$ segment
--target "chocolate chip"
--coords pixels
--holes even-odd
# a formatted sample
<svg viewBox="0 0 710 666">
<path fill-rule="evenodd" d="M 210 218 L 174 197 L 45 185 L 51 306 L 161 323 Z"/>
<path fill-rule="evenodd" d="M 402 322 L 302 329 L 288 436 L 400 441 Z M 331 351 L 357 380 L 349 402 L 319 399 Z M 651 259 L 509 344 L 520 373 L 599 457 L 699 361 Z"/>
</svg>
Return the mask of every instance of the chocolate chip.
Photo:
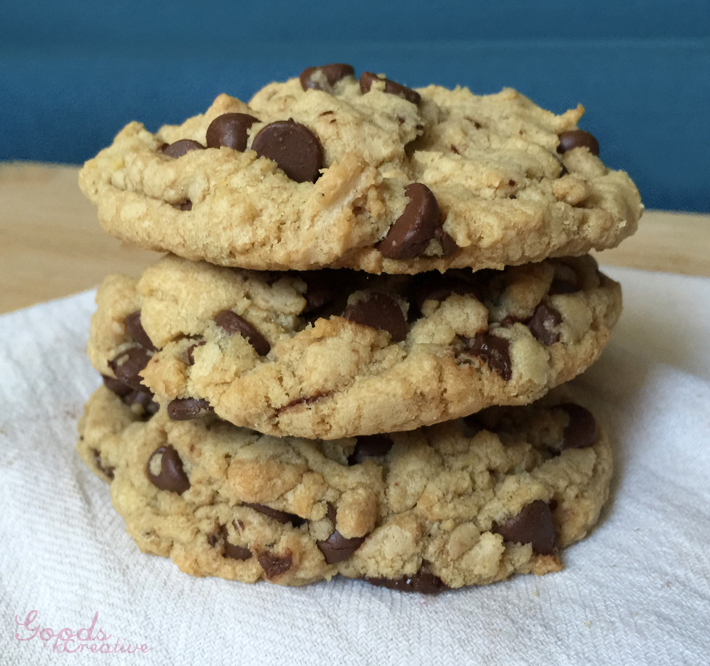
<svg viewBox="0 0 710 666">
<path fill-rule="evenodd" d="M 360 464 L 367 459 L 385 456 L 389 452 L 393 445 L 393 441 L 389 436 L 382 434 L 375 434 L 377 435 L 363 436 L 358 437 L 354 451 L 349 456 L 347 461 L 349 466 Z"/>
<path fill-rule="evenodd" d="M 122 398 L 133 392 L 132 388 L 118 379 L 102 375 L 104 386 L 119 397 Z"/>
<path fill-rule="evenodd" d="M 525 505 L 519 513 L 501 525 L 495 525 L 492 531 L 501 535 L 506 541 L 525 544 L 530 542 L 534 552 L 545 555 L 554 553 L 556 548 L 554 527 L 551 510 L 547 503 L 541 500 L 536 500 Z"/>
<path fill-rule="evenodd" d="M 578 147 L 585 147 L 594 155 L 598 156 L 600 151 L 599 144 L 596 138 L 591 134 L 582 130 L 577 129 L 564 132 L 559 135 L 559 144 L 556 152 L 561 154 Z"/>
<path fill-rule="evenodd" d="M 220 532 L 224 546 L 223 551 L 223 557 L 243 561 L 250 559 L 252 557 L 252 553 L 247 547 L 234 545 L 228 541 L 228 531 L 225 525 L 220 528 Z M 215 534 L 210 536 L 208 540 L 211 546 L 215 547 L 219 540 L 219 535 Z"/>
<path fill-rule="evenodd" d="M 143 348 L 132 348 L 119 354 L 112 360 L 108 363 L 115 373 L 117 379 L 127 385 L 134 390 L 143 390 L 142 378 L 138 375 L 146 366 L 150 359 L 147 351 Z"/>
<path fill-rule="evenodd" d="M 248 131 L 252 124 L 259 122 L 258 119 L 248 114 L 240 113 L 225 113 L 214 119 L 210 124 L 207 130 L 206 137 L 207 147 L 210 148 L 228 147 L 240 152 L 244 151 L 247 145 Z"/>
<path fill-rule="evenodd" d="M 441 228 L 440 212 L 437 200 L 429 188 L 421 183 L 412 183 L 405 188 L 405 193 L 409 201 L 403 213 L 394 223 L 383 240 L 378 243 L 377 248 L 383 256 L 392 259 L 410 259 L 421 255 L 426 249 L 429 243 L 437 234 Z"/>
<path fill-rule="evenodd" d="M 185 358 L 187 365 L 191 366 L 194 365 L 194 357 L 193 353 L 196 348 L 205 345 L 206 343 L 205 341 L 201 341 L 191 345 L 186 349 L 185 354 Z"/>
<path fill-rule="evenodd" d="M 323 165 L 323 151 L 320 141 L 312 131 L 303 125 L 291 119 L 287 121 L 278 121 L 270 124 L 261 129 L 254 139 L 252 147 L 259 157 L 265 157 L 274 161 L 290 179 L 296 182 L 315 182 Z"/>
<path fill-rule="evenodd" d="M 442 256 L 446 257 L 450 256 L 456 252 L 459 248 L 454 239 L 448 233 L 443 231 L 443 230 L 440 226 L 437 231 L 436 235 L 442 247 Z"/>
<path fill-rule="evenodd" d="M 248 340 L 260 356 L 264 356 L 270 352 L 270 346 L 266 339 L 246 320 L 230 310 L 224 310 L 217 314 L 214 320 L 216 324 L 222 328 L 227 333 L 232 335 L 237 333 Z"/>
<path fill-rule="evenodd" d="M 330 521 L 335 529 L 337 521 L 337 510 L 334 504 L 328 501 L 327 506 L 327 517 Z"/>
<path fill-rule="evenodd" d="M 594 445 L 597 439 L 597 424 L 593 415 L 586 409 L 576 404 L 570 403 L 566 403 L 559 406 L 566 411 L 569 417 L 569 421 L 563 432 L 563 442 L 562 449 L 579 448 L 585 448 Z"/>
<path fill-rule="evenodd" d="M 559 331 L 555 330 L 562 322 L 562 316 L 557 310 L 545 304 L 541 303 L 537 307 L 527 325 L 535 339 L 544 345 L 549 346 L 559 341 L 560 337 Z"/>
<path fill-rule="evenodd" d="M 178 494 L 182 494 L 190 488 L 190 482 L 184 471 L 182 462 L 178 453 L 170 444 L 163 447 L 159 447 L 151 456 L 147 465 L 147 473 L 151 482 L 159 489 L 174 492 Z M 151 470 L 151 463 L 156 456 L 160 456 L 160 472 L 154 475 Z"/>
<path fill-rule="evenodd" d="M 179 140 L 171 144 L 165 144 L 158 149 L 167 156 L 174 158 L 178 158 L 194 150 L 202 150 L 206 147 L 196 141 L 187 139 Z"/>
<path fill-rule="evenodd" d="M 479 333 L 473 340 L 469 340 L 467 344 L 469 352 L 474 356 L 482 358 L 489 367 L 500 375 L 505 381 L 509 381 L 512 376 L 512 372 L 511 361 L 509 351 L 509 342 L 502 338 L 493 335 L 489 333 Z"/>
<path fill-rule="evenodd" d="M 304 524 L 306 520 L 294 514 L 278 510 L 259 503 L 245 503 L 242 505 L 249 507 L 258 512 L 266 516 L 283 524 L 291 523 L 295 527 L 299 527 Z"/>
<path fill-rule="evenodd" d="M 317 546 L 322 553 L 327 564 L 332 564 L 344 561 L 350 557 L 360 546 L 364 542 L 365 537 L 344 538 L 336 529 L 327 540 L 315 542 Z"/>
<path fill-rule="evenodd" d="M 347 76 L 354 76 L 355 72 L 351 65 L 342 63 L 334 63 L 316 67 L 309 67 L 303 70 L 299 77 L 303 90 L 313 89 L 327 92 L 331 92 L 332 87 L 339 81 Z"/>
<path fill-rule="evenodd" d="M 384 81 L 385 85 L 384 92 L 391 94 L 396 95 L 416 105 L 421 101 L 421 97 L 419 93 L 398 83 L 389 79 L 380 77 L 371 72 L 363 72 L 359 80 L 361 92 L 364 94 L 370 91 L 373 82 L 378 81 Z"/>
<path fill-rule="evenodd" d="M 102 375 L 105 386 L 121 399 L 123 403 L 129 406 L 139 404 L 144 410 L 144 416 L 149 418 L 159 411 L 159 404 L 155 402 L 153 393 L 141 385 L 139 390 L 137 390 L 120 380 Z"/>
<path fill-rule="evenodd" d="M 142 326 L 141 317 L 141 310 L 137 310 L 126 317 L 124 321 L 127 328 L 128 332 L 134 340 L 147 349 L 151 351 L 156 351 L 157 349 L 152 342 Z"/>
<path fill-rule="evenodd" d="M 292 559 L 291 552 L 287 550 L 283 556 L 275 555 L 268 551 L 264 551 L 258 554 L 257 558 L 267 578 L 272 579 L 284 573 L 290 569 L 292 565 Z"/>
<path fill-rule="evenodd" d="M 100 451 L 96 449 L 92 449 L 92 453 L 94 454 L 96 466 L 103 474 L 111 480 L 115 479 L 114 478 L 114 467 L 104 467 L 101 458 Z"/>
<path fill-rule="evenodd" d="M 180 203 L 176 204 L 171 204 L 173 207 L 178 209 L 179 210 L 184 211 L 188 211 L 192 210 L 192 202 L 188 199 L 186 199 L 186 200 Z"/>
<path fill-rule="evenodd" d="M 138 391 L 133 391 L 122 399 L 125 404 L 130 406 L 134 405 L 138 405 L 143 408 L 143 414 L 144 420 L 147 420 L 159 411 L 160 405 L 154 400 L 154 396 L 152 392 L 146 389 L 143 389 Z"/>
<path fill-rule="evenodd" d="M 423 594 L 436 594 L 449 589 L 438 576 L 427 572 L 419 571 L 414 576 L 395 579 L 391 579 L 365 576 L 361 579 L 369 584 L 403 592 L 417 592 Z"/>
<path fill-rule="evenodd" d="M 404 340 L 407 334 L 407 324 L 401 308 L 396 301 L 384 294 L 378 293 L 373 293 L 368 295 L 366 299 L 361 300 L 348 306 L 343 314 L 343 318 L 358 324 L 386 331 L 390 334 L 394 343 Z"/>
<path fill-rule="evenodd" d="M 173 399 L 167 406 L 168 415 L 172 420 L 181 421 L 194 419 L 214 412 L 214 408 L 209 403 L 206 399 L 190 398 Z"/>
<path fill-rule="evenodd" d="M 225 536 L 224 545 L 224 550 L 223 555 L 227 558 L 243 561 L 250 559 L 252 555 L 251 551 L 246 547 L 242 546 L 238 546 L 230 543 Z"/>
</svg>

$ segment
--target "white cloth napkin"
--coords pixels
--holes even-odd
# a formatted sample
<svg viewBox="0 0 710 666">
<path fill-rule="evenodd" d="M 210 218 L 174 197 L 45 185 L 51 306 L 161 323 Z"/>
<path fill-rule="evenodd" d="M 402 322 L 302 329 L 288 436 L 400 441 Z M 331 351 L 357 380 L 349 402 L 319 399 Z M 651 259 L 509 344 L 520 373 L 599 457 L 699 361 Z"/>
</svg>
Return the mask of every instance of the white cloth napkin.
<svg viewBox="0 0 710 666">
<path fill-rule="evenodd" d="M 625 311 L 612 341 L 599 362 L 573 385 L 576 393 L 591 406 L 610 433 L 616 449 L 616 472 L 611 501 L 597 528 L 585 540 L 563 552 L 564 572 L 541 577 L 521 576 L 496 585 L 461 590 L 430 597 L 407 595 L 343 579 L 297 589 L 265 584 L 248 585 L 211 578 L 197 579 L 180 573 L 171 561 L 139 553 L 111 506 L 108 487 L 85 468 L 74 451 L 75 425 L 86 399 L 100 381 L 84 354 L 94 293 L 86 293 L 0 317 L 0 664 L 9 665 L 67 663 L 68 655 L 52 652 L 56 639 L 27 638 L 33 634 L 22 624 L 31 610 L 38 613 L 28 627 L 87 629 L 98 611 L 93 637 L 99 628 L 122 648 L 146 645 L 147 652 L 114 656 L 86 653 L 76 656 L 82 663 L 201 664 L 295 665 L 438 664 L 710 664 L 710 280 L 615 269 L 607 271 L 624 285 Z"/>
</svg>

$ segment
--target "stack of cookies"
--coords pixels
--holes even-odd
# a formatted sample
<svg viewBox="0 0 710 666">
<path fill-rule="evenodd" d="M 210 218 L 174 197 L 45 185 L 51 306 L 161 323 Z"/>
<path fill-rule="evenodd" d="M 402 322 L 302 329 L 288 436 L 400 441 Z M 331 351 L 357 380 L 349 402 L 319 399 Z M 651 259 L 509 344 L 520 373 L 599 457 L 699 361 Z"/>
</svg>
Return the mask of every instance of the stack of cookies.
<svg viewBox="0 0 710 666">
<path fill-rule="evenodd" d="M 151 133 L 134 121 L 80 171 L 80 188 L 97 206 L 101 225 L 113 236 L 168 254 L 136 279 L 113 274 L 99 288 L 88 353 L 105 384 L 90 398 L 81 421 L 78 450 L 86 465 L 110 484 L 112 503 L 142 551 L 169 557 L 186 573 L 297 586 L 341 575 L 400 590 L 427 592 L 498 581 L 520 571 L 541 574 L 561 569 L 560 550 L 588 534 L 608 496 L 613 461 L 609 443 L 590 412 L 555 388 L 587 369 L 601 353 L 621 312 L 621 287 L 601 273 L 587 251 L 613 247 L 635 231 L 642 207 L 637 189 L 626 174 L 603 166 L 595 137 L 577 128 L 583 107 L 555 116 L 509 88 L 488 97 L 435 86 L 415 90 L 366 71 L 358 79 L 349 64 L 308 67 L 298 78 L 265 86 L 248 104 L 222 94 L 204 114 Z"/>
</svg>

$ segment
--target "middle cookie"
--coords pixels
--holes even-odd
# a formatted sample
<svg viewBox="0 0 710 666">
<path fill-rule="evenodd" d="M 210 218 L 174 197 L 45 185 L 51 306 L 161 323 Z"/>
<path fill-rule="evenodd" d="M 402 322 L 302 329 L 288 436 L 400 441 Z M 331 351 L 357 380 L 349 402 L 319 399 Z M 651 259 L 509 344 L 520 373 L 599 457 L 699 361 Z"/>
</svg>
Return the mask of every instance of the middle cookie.
<svg viewBox="0 0 710 666">
<path fill-rule="evenodd" d="M 471 414 L 491 405 L 526 404 L 585 370 L 598 358 L 622 309 L 620 285 L 600 273 L 592 257 L 557 259 L 496 271 L 458 270 L 409 276 L 379 276 L 347 270 L 327 270 L 297 273 L 268 273 L 222 268 L 168 256 L 146 270 L 138 281 L 120 275 L 108 276 L 97 294 L 98 309 L 92 320 L 88 354 L 109 388 L 129 403 L 149 404 L 151 392 L 173 420 L 186 420 L 213 410 L 224 420 L 272 435 L 330 439 L 407 430 Z"/>
</svg>

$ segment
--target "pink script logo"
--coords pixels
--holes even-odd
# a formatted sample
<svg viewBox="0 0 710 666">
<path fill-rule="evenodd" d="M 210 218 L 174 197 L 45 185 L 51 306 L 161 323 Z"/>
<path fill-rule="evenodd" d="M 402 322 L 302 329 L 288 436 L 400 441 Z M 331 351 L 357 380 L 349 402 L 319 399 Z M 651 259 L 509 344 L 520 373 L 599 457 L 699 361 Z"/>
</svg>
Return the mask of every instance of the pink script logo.
<svg viewBox="0 0 710 666">
<path fill-rule="evenodd" d="M 131 654 L 136 652 L 145 653 L 151 649 L 145 644 L 141 645 L 123 642 L 120 638 L 116 640 L 115 644 L 107 643 L 111 636 L 106 634 L 101 628 L 96 629 L 99 612 L 95 613 L 90 626 L 73 631 L 69 628 L 63 628 L 57 632 L 49 626 L 42 628 L 39 623 L 33 626 L 39 612 L 35 610 L 30 610 L 23 622 L 15 615 L 15 623 L 22 628 L 15 633 L 15 638 L 19 641 L 28 641 L 38 638 L 49 648 L 50 644 L 52 652 L 63 653 L 84 653 L 84 651 L 93 653 L 114 654 L 120 653 Z M 28 634 L 20 635 L 23 628 Z"/>
</svg>

